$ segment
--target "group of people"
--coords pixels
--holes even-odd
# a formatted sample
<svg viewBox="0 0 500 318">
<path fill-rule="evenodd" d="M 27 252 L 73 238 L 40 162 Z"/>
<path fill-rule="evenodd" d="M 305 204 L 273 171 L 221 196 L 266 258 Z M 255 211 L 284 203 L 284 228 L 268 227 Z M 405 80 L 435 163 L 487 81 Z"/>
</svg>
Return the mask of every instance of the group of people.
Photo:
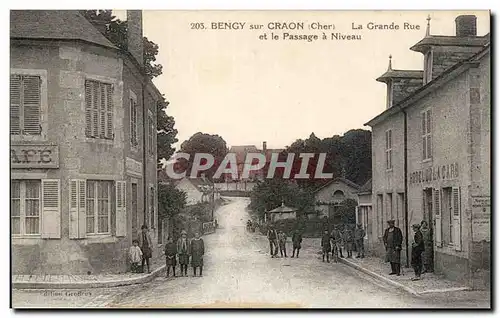
<svg viewBox="0 0 500 318">
<path fill-rule="evenodd" d="M 338 257 L 344 258 L 343 249 L 345 248 L 347 258 L 352 258 L 352 253 L 355 247 L 357 254 L 356 258 L 365 258 L 364 247 L 365 230 L 363 228 L 362 224 L 358 224 L 354 230 L 350 225 L 345 225 L 343 230 L 340 225 L 335 225 L 333 231 L 330 233 L 328 229 L 325 230 L 321 240 L 322 255 L 323 261 L 330 262 L 330 251 L 334 262 L 338 262 Z"/>
<path fill-rule="evenodd" d="M 279 231 L 275 229 L 273 225 L 270 225 L 267 235 L 269 242 L 270 249 L 270 253 L 272 258 L 278 257 L 278 248 L 281 256 L 287 258 L 287 251 L 286 247 L 287 239 L 287 235 L 281 230 Z M 298 259 L 302 241 L 302 236 L 299 230 L 295 230 L 292 235 L 292 246 L 293 250 L 291 258 L 297 257 Z"/>
<path fill-rule="evenodd" d="M 180 265 L 181 272 L 181 276 L 187 276 L 187 269 L 190 262 L 193 269 L 193 276 L 197 276 L 197 269 L 201 277 L 203 273 L 203 258 L 205 251 L 204 242 L 199 233 L 195 233 L 195 237 L 190 240 L 187 237 L 187 232 L 183 230 L 179 239 L 174 243 L 172 238 L 169 236 L 165 245 L 164 252 L 166 259 L 166 266 L 167 270 L 166 275 L 169 278 L 171 269 L 174 277 L 176 276 L 176 272 L 177 258 Z M 138 239 L 133 239 L 133 245 L 129 250 L 129 256 L 131 263 L 131 272 L 136 273 L 144 273 L 144 264 L 146 264 L 148 273 L 151 273 L 150 268 L 150 259 L 152 255 L 151 247 L 153 246 L 151 238 L 148 232 L 148 227 L 143 225 Z M 142 262 L 142 266 L 138 265 Z"/>
<path fill-rule="evenodd" d="M 421 275 L 426 272 L 433 272 L 433 247 L 432 232 L 428 225 L 427 221 L 423 220 L 420 224 L 413 224 L 412 227 L 414 234 L 411 251 L 411 264 L 416 275 L 411 280 L 417 280 L 421 279 Z M 385 231 L 383 238 L 386 251 L 386 261 L 391 264 L 391 271 L 389 275 L 401 276 L 401 254 L 403 239 L 402 231 L 395 225 L 395 220 L 388 220 L 388 227 Z"/>
</svg>

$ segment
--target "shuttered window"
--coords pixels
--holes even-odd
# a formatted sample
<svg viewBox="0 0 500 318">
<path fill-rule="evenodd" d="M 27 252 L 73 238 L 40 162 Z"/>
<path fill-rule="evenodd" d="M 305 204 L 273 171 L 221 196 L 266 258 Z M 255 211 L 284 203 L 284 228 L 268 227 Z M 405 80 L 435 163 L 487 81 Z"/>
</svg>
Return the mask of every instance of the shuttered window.
<svg viewBox="0 0 500 318">
<path fill-rule="evenodd" d="M 153 117 L 150 115 L 148 119 L 149 139 L 149 153 L 150 155 L 154 155 L 155 151 L 155 129 L 154 124 Z"/>
<path fill-rule="evenodd" d="M 111 198 L 112 181 L 105 181 L 87 180 L 86 185 L 86 234 L 102 234 L 110 232 Z"/>
<path fill-rule="evenodd" d="M 432 128 L 431 121 L 431 109 L 421 113 L 422 117 L 422 152 L 423 160 L 427 160 L 432 158 L 432 147 L 431 126 Z"/>
<path fill-rule="evenodd" d="M 150 222 L 151 228 L 155 228 L 155 191 L 154 187 L 150 187 Z"/>
<path fill-rule="evenodd" d="M 86 127 L 85 132 L 86 136 L 91 138 L 114 139 L 113 128 L 113 88 L 111 84 L 101 82 L 92 80 L 85 80 L 85 98 L 86 106 L 85 113 Z"/>
<path fill-rule="evenodd" d="M 22 75 L 12 74 L 10 80 L 10 131 L 12 135 L 41 135 L 41 121 L 40 117 L 41 111 L 41 80 L 40 76 Z"/>
<path fill-rule="evenodd" d="M 41 227 L 41 184 L 40 180 L 12 180 L 11 185 L 11 218 L 12 234 L 19 235 L 39 235 Z"/>
<path fill-rule="evenodd" d="M 386 156 L 386 169 L 388 170 L 392 169 L 392 130 L 387 130 L 385 136 L 386 146 L 385 150 Z"/>
<path fill-rule="evenodd" d="M 138 134 L 137 136 L 138 127 L 137 129 L 138 119 L 137 101 L 136 99 L 131 97 L 130 100 L 130 131 L 131 145 L 133 146 L 137 146 L 138 144 Z"/>
</svg>

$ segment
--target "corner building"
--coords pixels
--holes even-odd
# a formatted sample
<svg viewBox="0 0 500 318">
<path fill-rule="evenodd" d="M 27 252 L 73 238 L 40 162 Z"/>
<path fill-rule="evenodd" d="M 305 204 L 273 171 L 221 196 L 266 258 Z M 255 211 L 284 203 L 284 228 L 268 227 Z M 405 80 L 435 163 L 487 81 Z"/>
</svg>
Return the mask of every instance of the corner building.
<svg viewBox="0 0 500 318">
<path fill-rule="evenodd" d="M 429 24 L 426 36 L 410 49 L 424 54 L 424 71 L 393 70 L 391 66 L 378 80 L 387 84 L 387 109 L 367 123 L 372 129 L 373 196 L 372 201 L 375 213 L 371 220 L 373 228 L 374 253 L 383 257 L 384 249 L 382 239 L 387 220 L 395 219 L 408 243 L 403 242 L 402 262 L 406 263 L 407 255 L 411 256 L 411 245 L 413 238 L 412 224 L 427 220 L 432 230 L 434 243 L 433 257 L 435 272 L 478 289 L 490 286 L 490 157 L 490 118 L 491 114 L 490 85 L 490 43 L 489 34 L 477 37 L 475 16 L 468 15 L 456 17 L 456 36 L 434 36 L 429 34 Z"/>
<path fill-rule="evenodd" d="M 11 11 L 10 100 L 11 174 L 11 233 L 13 274 L 85 274 L 114 273 L 127 271 L 127 250 L 143 224 L 149 225 L 154 244 L 152 253 L 157 254 L 158 233 L 157 229 L 156 132 L 156 104 L 162 102 L 161 94 L 144 73 L 142 39 L 142 15 L 140 11 L 128 11 L 128 51 L 119 50 L 77 11 L 24 11 Z"/>
</svg>

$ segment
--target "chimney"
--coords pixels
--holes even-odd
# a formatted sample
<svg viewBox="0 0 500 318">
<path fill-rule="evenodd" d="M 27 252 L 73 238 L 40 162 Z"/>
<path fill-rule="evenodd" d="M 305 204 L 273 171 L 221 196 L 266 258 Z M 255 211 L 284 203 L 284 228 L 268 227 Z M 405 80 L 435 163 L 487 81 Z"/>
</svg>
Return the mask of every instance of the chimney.
<svg viewBox="0 0 500 318">
<path fill-rule="evenodd" d="M 456 36 L 459 37 L 470 37 L 477 36 L 477 20 L 476 16 L 472 15 L 460 15 L 462 16 L 458 16 L 455 20 L 456 26 Z"/>
<path fill-rule="evenodd" d="M 127 10 L 127 46 L 128 50 L 141 66 L 143 66 L 143 35 L 142 14 L 142 10 Z"/>
<path fill-rule="evenodd" d="M 268 142 L 264 141 L 263 140 L 262 147 L 263 152 L 266 152 L 267 148 L 267 143 Z"/>
</svg>

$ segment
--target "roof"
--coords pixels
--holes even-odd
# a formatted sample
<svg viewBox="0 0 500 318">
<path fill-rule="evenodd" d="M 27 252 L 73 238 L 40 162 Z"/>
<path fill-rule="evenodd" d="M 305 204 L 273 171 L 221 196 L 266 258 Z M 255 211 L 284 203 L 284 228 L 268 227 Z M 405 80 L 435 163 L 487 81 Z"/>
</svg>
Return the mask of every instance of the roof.
<svg viewBox="0 0 500 318">
<path fill-rule="evenodd" d="M 339 177 L 337 177 L 328 182 L 314 191 L 314 193 L 316 193 L 327 187 L 332 184 L 336 182 L 341 182 L 357 190 L 361 189 L 359 188 L 361 187 L 357 184 L 345 178 Z"/>
<path fill-rule="evenodd" d="M 282 205 L 277 208 L 276 208 L 272 210 L 268 212 L 270 213 L 280 213 L 293 212 L 297 211 L 297 209 L 286 206 L 283 202 Z"/>
<path fill-rule="evenodd" d="M 397 78 L 403 78 L 405 79 L 410 78 L 410 79 L 414 78 L 423 79 L 423 74 L 425 73 L 421 70 L 393 70 L 391 69 L 386 72 L 378 78 L 376 80 L 380 82 L 387 82 L 388 79 Z"/>
<path fill-rule="evenodd" d="M 249 153 L 260 153 L 260 152 L 255 145 L 243 145 L 239 146 L 233 146 L 229 149 L 229 153 L 235 153 L 236 157 L 237 163 L 244 163 L 246 159 L 246 155 Z"/>
<path fill-rule="evenodd" d="M 414 105 L 416 102 L 440 87 L 450 80 L 455 78 L 473 66 L 485 55 L 489 53 L 490 47 L 489 43 L 482 49 L 471 57 L 460 62 L 449 68 L 431 81 L 415 91 L 404 99 L 375 117 L 363 125 L 373 126 L 388 118 L 404 109 Z"/>
<path fill-rule="evenodd" d="M 485 46 L 490 40 L 488 34 L 484 36 L 463 37 L 451 36 L 447 36 L 429 35 L 425 37 L 417 43 L 410 48 L 410 50 L 423 53 L 427 51 L 430 46 Z"/>
<path fill-rule="evenodd" d="M 361 186 L 358 192 L 358 194 L 368 194 L 372 192 L 372 179 L 370 178 L 365 184 Z"/>
<path fill-rule="evenodd" d="M 11 39 L 34 39 L 79 40 L 114 49 L 117 48 L 103 35 L 84 17 L 78 11 L 72 10 L 10 10 L 10 35 Z"/>
</svg>

